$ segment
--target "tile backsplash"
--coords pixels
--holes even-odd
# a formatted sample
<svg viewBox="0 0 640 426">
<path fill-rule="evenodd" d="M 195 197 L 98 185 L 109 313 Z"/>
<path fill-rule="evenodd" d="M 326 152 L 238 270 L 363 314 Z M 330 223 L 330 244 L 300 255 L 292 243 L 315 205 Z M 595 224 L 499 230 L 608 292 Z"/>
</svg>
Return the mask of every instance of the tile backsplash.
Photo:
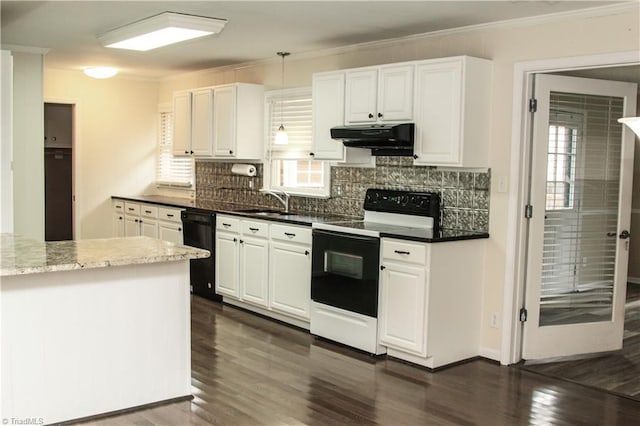
<svg viewBox="0 0 640 426">
<path fill-rule="evenodd" d="M 484 172 L 440 170 L 434 168 L 414 166 L 412 157 L 376 157 L 376 168 L 331 166 L 331 197 L 327 199 L 304 197 L 291 197 L 290 207 L 292 211 L 345 216 L 350 217 L 361 217 L 363 213 L 362 206 L 366 190 L 371 187 L 391 189 L 439 192 L 442 198 L 443 220 L 443 227 L 483 231 L 488 231 L 490 192 L 490 171 Z M 216 162 L 196 161 L 196 198 L 203 201 L 232 203 L 244 206 L 257 206 L 277 209 L 281 207 L 274 197 L 258 192 L 263 183 L 263 164 L 257 164 L 257 177 L 240 176 L 231 174 L 232 162 Z"/>
</svg>

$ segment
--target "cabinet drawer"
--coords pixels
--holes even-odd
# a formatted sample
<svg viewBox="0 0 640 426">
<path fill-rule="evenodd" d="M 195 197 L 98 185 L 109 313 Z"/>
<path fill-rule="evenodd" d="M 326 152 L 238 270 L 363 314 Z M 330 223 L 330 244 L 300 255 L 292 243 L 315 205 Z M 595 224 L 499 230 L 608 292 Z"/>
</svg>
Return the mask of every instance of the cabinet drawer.
<svg viewBox="0 0 640 426">
<path fill-rule="evenodd" d="M 428 252 L 428 246 L 425 244 L 409 243 L 396 240 L 390 240 L 382 239 L 382 256 L 383 260 L 394 260 L 418 264 L 426 265 Z"/>
<path fill-rule="evenodd" d="M 128 214 L 135 215 L 139 215 L 140 213 L 140 205 L 136 203 L 125 202 L 125 213 Z"/>
<path fill-rule="evenodd" d="M 312 233 L 311 228 L 305 228 L 301 227 L 271 224 L 271 238 L 273 239 L 299 243 L 309 245 L 311 245 L 312 241 Z"/>
<path fill-rule="evenodd" d="M 232 218 L 228 216 L 224 216 L 216 215 L 216 230 L 222 230 L 231 232 L 240 233 L 240 220 L 238 219 Z"/>
<path fill-rule="evenodd" d="M 149 205 L 143 205 L 140 205 L 140 212 L 141 216 L 145 217 L 156 218 L 158 217 L 158 207 Z"/>
<path fill-rule="evenodd" d="M 122 200 L 114 200 L 113 203 L 113 207 L 115 211 L 120 212 L 124 212 L 124 201 Z"/>
<path fill-rule="evenodd" d="M 242 233 L 243 235 L 259 237 L 268 238 L 268 223 L 264 222 L 256 221 L 252 221 L 242 220 Z"/>
<path fill-rule="evenodd" d="M 181 222 L 180 210 L 168 208 L 160 207 L 158 210 L 158 218 L 161 220 L 176 222 Z"/>
</svg>

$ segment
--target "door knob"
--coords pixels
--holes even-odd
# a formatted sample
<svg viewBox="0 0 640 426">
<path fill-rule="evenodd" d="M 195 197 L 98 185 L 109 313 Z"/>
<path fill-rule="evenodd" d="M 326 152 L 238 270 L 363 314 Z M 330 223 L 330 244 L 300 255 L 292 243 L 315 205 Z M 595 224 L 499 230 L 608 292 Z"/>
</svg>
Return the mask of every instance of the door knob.
<svg viewBox="0 0 640 426">
<path fill-rule="evenodd" d="M 622 239 L 626 239 L 630 238 L 630 232 L 628 230 L 624 230 L 619 234 L 619 238 Z"/>
</svg>

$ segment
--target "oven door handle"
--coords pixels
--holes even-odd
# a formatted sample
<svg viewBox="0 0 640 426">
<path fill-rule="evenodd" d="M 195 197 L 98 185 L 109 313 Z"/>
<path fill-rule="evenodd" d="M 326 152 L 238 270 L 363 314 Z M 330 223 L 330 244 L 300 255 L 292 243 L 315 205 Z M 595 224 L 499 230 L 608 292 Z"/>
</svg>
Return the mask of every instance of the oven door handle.
<svg viewBox="0 0 640 426">
<path fill-rule="evenodd" d="M 352 240 L 369 241 L 377 241 L 378 237 L 367 236 L 363 236 L 355 234 L 340 232 L 325 230 L 317 229 L 313 229 L 312 235 L 321 235 L 332 236 L 337 237 L 348 238 Z"/>
</svg>

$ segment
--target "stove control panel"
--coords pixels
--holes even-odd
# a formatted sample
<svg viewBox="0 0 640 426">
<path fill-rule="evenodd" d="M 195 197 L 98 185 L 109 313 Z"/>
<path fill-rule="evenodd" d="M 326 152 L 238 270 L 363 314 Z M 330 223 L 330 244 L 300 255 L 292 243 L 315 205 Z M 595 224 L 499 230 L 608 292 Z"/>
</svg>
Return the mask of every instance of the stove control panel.
<svg viewBox="0 0 640 426">
<path fill-rule="evenodd" d="M 419 192 L 369 188 L 366 193 L 364 203 L 364 210 L 393 213 L 433 217 L 437 220 L 440 216 L 440 194 L 432 192 Z"/>
</svg>

